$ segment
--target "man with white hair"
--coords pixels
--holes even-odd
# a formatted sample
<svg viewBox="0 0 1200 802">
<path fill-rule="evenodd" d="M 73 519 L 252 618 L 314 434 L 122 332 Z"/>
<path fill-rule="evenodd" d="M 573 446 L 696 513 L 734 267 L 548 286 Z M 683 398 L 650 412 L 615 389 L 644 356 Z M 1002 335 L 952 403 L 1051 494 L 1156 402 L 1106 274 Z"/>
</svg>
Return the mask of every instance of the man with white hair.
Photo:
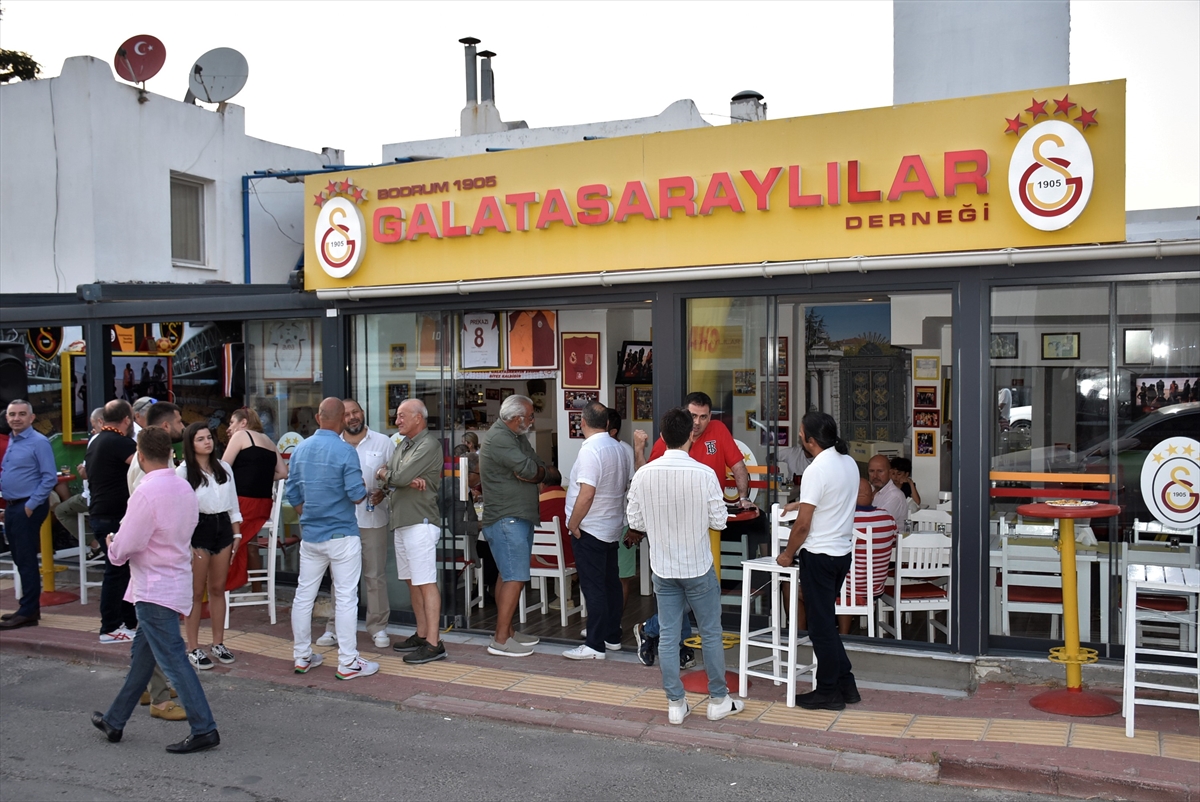
<svg viewBox="0 0 1200 802">
<path fill-rule="evenodd" d="M 488 648 L 490 654 L 509 657 L 524 657 L 533 653 L 532 647 L 540 639 L 514 631 L 512 622 L 523 587 L 530 577 L 530 564 L 534 530 L 540 518 L 539 485 L 547 469 L 525 436 L 532 429 L 534 408 L 530 398 L 512 394 L 502 402 L 498 419 L 491 427 L 480 452 L 480 471 L 484 504 L 482 520 L 483 533 L 500 574 L 495 593 L 498 614 L 494 637 Z"/>
<path fill-rule="evenodd" d="M 439 638 L 440 620 L 440 595 L 437 583 L 437 565 L 436 552 L 441 533 L 438 497 L 443 464 L 442 444 L 427 430 L 427 407 L 419 399 L 407 399 L 397 408 L 396 425 L 404 439 L 391 456 L 388 465 L 379 469 L 377 476 L 386 483 L 390 494 L 390 524 L 393 529 L 398 578 L 408 582 L 417 631 L 407 639 L 393 645 L 394 651 L 405 652 L 404 663 L 416 664 L 445 659 L 447 650 Z"/>
</svg>

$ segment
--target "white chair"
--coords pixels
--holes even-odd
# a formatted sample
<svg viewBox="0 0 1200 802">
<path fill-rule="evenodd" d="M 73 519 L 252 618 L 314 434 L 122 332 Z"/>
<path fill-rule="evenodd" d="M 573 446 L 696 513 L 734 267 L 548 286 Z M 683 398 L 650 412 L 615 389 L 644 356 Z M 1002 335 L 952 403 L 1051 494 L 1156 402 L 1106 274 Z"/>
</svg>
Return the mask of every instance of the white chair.
<svg viewBox="0 0 1200 802">
<path fill-rule="evenodd" d="M 1126 720 L 1126 736 L 1134 737 L 1135 705 L 1157 706 L 1200 711 L 1200 656 L 1193 636 L 1190 648 L 1185 650 L 1168 650 L 1143 647 L 1138 644 L 1137 628 L 1139 615 L 1125 617 L 1125 656 L 1122 713 Z M 1198 623 L 1196 612 L 1200 595 L 1200 570 L 1194 568 L 1136 564 L 1126 565 L 1125 598 L 1130 606 L 1140 611 L 1144 595 L 1158 596 L 1165 594 L 1190 596 L 1191 617 L 1189 624 L 1194 633 Z M 1137 681 L 1137 669 L 1189 677 L 1187 686 Z M 1158 698 L 1137 698 L 1138 688 L 1159 692 Z M 1160 692 L 1171 694 L 1186 694 L 1190 699 L 1186 702 Z M 1176 658 L 1170 662 L 1142 658 Z M 1177 659 L 1185 657 L 1186 663 Z"/>
<path fill-rule="evenodd" d="M 22 586 L 19 574 L 10 552 L 4 552 L 0 554 L 0 577 L 11 576 L 14 584 L 14 592 L 15 598 L 18 603 L 22 594 Z"/>
<path fill-rule="evenodd" d="M 573 561 L 568 562 L 565 558 L 560 534 L 563 523 L 556 515 L 552 521 L 539 523 L 535 528 L 530 568 L 531 580 L 539 589 L 540 601 L 532 605 L 526 606 L 526 589 L 522 588 L 518 610 L 520 623 L 526 623 L 528 613 L 538 608 L 544 615 L 549 613 L 548 580 L 555 580 L 560 603 L 561 626 L 567 627 L 569 615 L 579 612 L 582 619 L 587 617 L 586 602 L 582 597 L 579 605 L 572 606 L 571 578 L 578 574 Z"/>
<path fill-rule="evenodd" d="M 877 600 L 879 628 L 899 640 L 901 634 L 900 615 L 924 610 L 927 615 L 927 637 L 930 642 L 934 641 L 935 629 L 943 632 L 949 639 L 952 570 L 951 555 L 952 542 L 950 536 L 934 532 L 917 532 L 903 538 L 897 543 L 895 574 Z M 943 611 L 947 614 L 945 626 L 936 620 L 936 614 Z M 893 625 L 887 624 L 887 614 L 894 613 Z"/>
<path fill-rule="evenodd" d="M 78 556 L 79 572 L 80 604 L 88 604 L 88 588 L 98 588 L 103 585 L 103 581 L 89 581 L 87 577 L 88 568 L 101 568 L 106 564 L 103 554 L 93 559 L 88 559 L 88 535 L 91 534 L 87 524 L 88 518 L 88 512 L 80 512 L 77 516 L 79 537 L 79 552 Z"/>
<path fill-rule="evenodd" d="M 781 505 L 775 504 L 771 508 L 770 528 L 771 555 L 742 562 L 743 574 L 739 653 L 739 696 L 745 698 L 748 694 L 748 677 L 755 677 L 772 680 L 776 685 L 786 683 L 786 706 L 794 707 L 797 675 L 802 672 L 797 660 L 797 647 L 809 643 L 808 637 L 800 639 L 792 622 L 796 620 L 799 592 L 798 568 L 794 566 L 779 566 L 776 559 L 790 536 L 791 520 L 783 521 Z M 755 572 L 764 572 L 770 577 L 769 609 L 769 623 L 767 627 L 751 631 L 749 625 L 751 593 Z M 785 639 L 783 632 L 784 620 L 781 601 L 781 589 L 785 581 L 788 588 L 787 634 Z M 752 661 L 748 658 L 751 646 L 767 649 L 770 654 Z M 815 688 L 815 665 L 805 667 L 805 671 L 814 670 L 813 679 Z M 770 671 L 760 667 L 768 664 L 772 667 Z"/>
<path fill-rule="evenodd" d="M 742 567 L 743 562 L 749 558 L 747 537 L 743 535 L 738 541 L 721 540 L 720 564 L 720 572 L 722 584 L 727 581 L 739 583 L 743 581 L 744 575 Z M 741 592 L 740 587 L 729 591 L 722 590 L 721 597 L 722 606 L 740 604 Z M 761 611 L 761 600 L 758 607 Z"/>
<path fill-rule="evenodd" d="M 243 542 L 240 548 L 265 548 L 267 564 L 265 568 L 248 570 L 247 590 L 225 591 L 225 628 L 230 627 L 230 612 L 232 607 L 268 606 L 270 623 L 274 625 L 277 621 L 275 584 L 278 540 L 285 480 L 281 479 L 274 482 L 273 501 L 270 516 L 256 537 L 249 542 Z M 253 583 L 266 582 L 265 591 L 252 591 Z M 266 540 L 264 547 L 255 543 L 265 536 Z"/>
<path fill-rule="evenodd" d="M 448 560 L 438 560 L 439 571 L 451 571 L 456 583 L 463 580 L 464 604 L 464 613 L 469 627 L 472 607 L 484 608 L 484 586 L 482 561 L 472 555 L 469 538 L 465 535 L 455 535 L 452 542 L 453 556 Z M 478 596 L 473 592 L 477 586 Z"/>
<path fill-rule="evenodd" d="M 1143 593 L 1137 600 L 1136 614 L 1139 637 L 1138 645 L 1177 645 L 1179 649 L 1195 650 L 1197 633 L 1195 628 L 1197 596 L 1190 593 Z M 1197 528 L 1177 529 L 1167 527 L 1156 521 L 1143 522 L 1135 518 L 1132 526 L 1131 541 L 1122 543 L 1122 566 L 1133 563 L 1165 567 L 1198 568 Z"/>
<path fill-rule="evenodd" d="M 917 510 L 908 516 L 909 532 L 935 532 L 950 535 L 952 519 L 950 512 L 942 510 L 929 510 Z"/>
<path fill-rule="evenodd" d="M 877 610 L 875 599 L 883 592 L 886 575 L 886 569 L 881 576 L 876 569 L 876 565 L 885 562 L 880 558 L 879 549 L 886 549 L 889 562 L 894 549 L 894 535 L 884 539 L 877 539 L 873 529 L 869 526 L 865 532 L 855 532 L 852 548 L 852 559 L 850 569 L 842 585 L 835 603 L 835 615 L 864 615 L 867 620 L 868 637 L 875 637 Z M 860 554 L 864 559 L 864 564 L 860 565 Z"/>
<path fill-rule="evenodd" d="M 1053 548 L 1053 540 L 1047 538 L 1046 545 L 1013 544 L 1010 539 L 1018 535 L 1025 539 L 1031 535 L 1019 525 L 1010 525 L 1001 533 L 1001 555 L 1000 596 L 1002 633 L 1007 636 L 1011 634 L 1011 613 L 1018 612 L 1051 615 L 1050 639 L 1058 639 L 1059 622 L 1063 614 L 1062 569 L 1059 553 Z"/>
</svg>

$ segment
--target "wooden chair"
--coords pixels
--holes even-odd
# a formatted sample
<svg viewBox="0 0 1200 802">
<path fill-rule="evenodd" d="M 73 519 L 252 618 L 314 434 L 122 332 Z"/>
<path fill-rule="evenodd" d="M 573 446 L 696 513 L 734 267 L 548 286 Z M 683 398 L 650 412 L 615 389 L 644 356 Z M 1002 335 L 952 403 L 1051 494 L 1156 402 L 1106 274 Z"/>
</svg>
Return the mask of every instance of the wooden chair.
<svg viewBox="0 0 1200 802">
<path fill-rule="evenodd" d="M 232 607 L 267 606 L 271 625 L 275 625 L 277 619 L 276 606 L 276 557 L 278 545 L 278 535 L 281 522 L 285 480 L 281 479 L 274 482 L 272 506 L 270 516 L 256 537 L 248 543 L 243 543 L 242 548 L 258 548 L 266 552 L 266 568 L 247 570 L 247 584 L 244 589 L 225 592 L 225 628 L 230 627 L 230 612 Z M 265 591 L 253 591 L 254 583 L 265 583 Z"/>
<path fill-rule="evenodd" d="M 951 548 L 952 542 L 950 536 L 934 532 L 917 532 L 902 538 L 896 546 L 896 565 L 893 577 L 876 601 L 880 629 L 899 639 L 901 635 L 900 615 L 920 611 L 927 612 L 927 638 L 933 643 L 935 629 L 940 630 L 949 637 L 951 601 L 950 581 L 952 577 Z M 936 612 L 945 611 L 947 620 L 945 626 L 936 620 Z M 893 626 L 887 623 L 888 612 L 894 615 Z"/>
<path fill-rule="evenodd" d="M 1063 614 L 1061 563 L 1058 552 L 1053 548 L 1053 539 L 1046 537 L 1046 545 L 1023 545 L 1010 542 L 1013 537 L 1029 538 L 1032 534 L 1021 525 L 1013 524 L 1001 530 L 1001 553 L 1000 594 L 1002 633 L 1007 636 L 1011 634 L 1011 613 L 1019 612 L 1051 615 L 1050 639 L 1058 639 L 1059 622 Z"/>
<path fill-rule="evenodd" d="M 561 537 L 563 523 L 556 515 L 551 521 L 539 523 L 535 528 L 530 567 L 531 582 L 539 588 L 539 602 L 526 606 L 526 588 L 522 589 L 518 610 L 520 623 L 526 623 L 528 613 L 539 609 L 544 615 L 549 613 L 548 579 L 555 580 L 560 603 L 560 620 L 563 627 L 568 626 L 569 615 L 579 612 L 582 618 L 587 618 L 586 601 L 581 597 L 580 605 L 572 606 L 571 578 L 578 574 L 573 560 L 569 562 L 565 560 Z"/>
</svg>

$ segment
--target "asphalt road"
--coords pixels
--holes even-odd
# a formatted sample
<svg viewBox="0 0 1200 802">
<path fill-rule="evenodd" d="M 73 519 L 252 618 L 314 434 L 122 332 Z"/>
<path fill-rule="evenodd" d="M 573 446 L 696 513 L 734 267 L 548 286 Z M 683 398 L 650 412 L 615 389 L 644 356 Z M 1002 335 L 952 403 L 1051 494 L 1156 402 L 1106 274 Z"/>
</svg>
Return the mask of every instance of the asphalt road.
<svg viewBox="0 0 1200 802">
<path fill-rule="evenodd" d="M 748 800 L 980 800 L 1047 799 L 1033 795 L 910 783 L 722 756 L 711 752 L 631 743 L 594 736 L 401 711 L 388 704 L 364 699 L 274 686 L 266 682 L 205 675 L 203 683 L 223 738 L 220 748 L 192 755 L 169 755 L 162 747 L 187 735 L 187 724 L 149 719 L 147 708 L 139 708 L 126 727 L 123 742 L 110 745 L 88 721 L 92 710 L 106 710 L 123 681 L 123 671 L 0 653 L 0 800 L 287 800 L 529 800 Z"/>
</svg>

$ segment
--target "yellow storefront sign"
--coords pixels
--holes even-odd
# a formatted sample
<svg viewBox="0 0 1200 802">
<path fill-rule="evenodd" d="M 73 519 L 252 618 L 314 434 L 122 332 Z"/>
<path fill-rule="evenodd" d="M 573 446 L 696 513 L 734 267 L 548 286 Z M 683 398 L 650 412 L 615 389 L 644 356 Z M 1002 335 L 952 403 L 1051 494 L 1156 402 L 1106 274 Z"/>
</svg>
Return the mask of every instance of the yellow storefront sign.
<svg viewBox="0 0 1200 802">
<path fill-rule="evenodd" d="M 1112 81 L 841 113 L 602 140 L 308 176 L 305 283 L 309 290 L 673 267 L 1111 242 L 1125 240 L 1125 82 Z"/>
</svg>

